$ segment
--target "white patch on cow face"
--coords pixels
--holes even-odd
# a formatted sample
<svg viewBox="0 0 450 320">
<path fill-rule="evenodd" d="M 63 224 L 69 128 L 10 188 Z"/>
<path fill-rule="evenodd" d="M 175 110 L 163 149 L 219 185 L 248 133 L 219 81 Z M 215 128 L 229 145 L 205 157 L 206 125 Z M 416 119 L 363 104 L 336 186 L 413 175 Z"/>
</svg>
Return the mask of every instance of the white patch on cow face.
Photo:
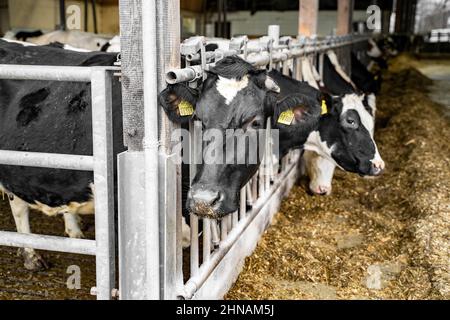
<svg viewBox="0 0 450 320">
<path fill-rule="evenodd" d="M 383 170 L 385 169 L 385 163 L 382 159 L 377 147 L 376 143 L 375 145 L 375 155 L 373 159 L 371 160 L 370 160 L 376 168 Z"/>
<path fill-rule="evenodd" d="M 360 118 L 363 125 L 370 134 L 374 131 L 374 119 L 370 113 L 366 110 L 362 102 L 364 97 L 356 94 L 347 94 L 342 98 L 342 102 L 343 106 L 342 113 L 343 114 L 349 110 L 355 110 L 358 114 Z"/>
<path fill-rule="evenodd" d="M 374 93 L 372 93 L 367 96 L 368 97 L 367 102 L 368 100 L 368 104 L 372 111 L 373 117 L 374 118 L 375 118 L 376 108 L 376 97 Z"/>
<path fill-rule="evenodd" d="M 325 141 L 322 141 L 319 131 L 312 131 L 309 135 L 304 145 L 304 150 L 307 150 L 312 151 L 323 157 L 327 159 L 333 163 L 340 168 L 341 168 L 332 157 L 333 147 L 335 146 L 328 147 Z"/>
<path fill-rule="evenodd" d="M 372 93 L 367 96 L 367 102 L 372 112 L 372 116 L 373 122 L 375 121 L 376 109 L 376 98 L 375 94 Z M 373 126 L 373 128 L 371 132 L 370 133 L 373 138 L 374 135 L 374 127 L 376 126 Z"/>
<path fill-rule="evenodd" d="M 218 91 L 225 99 L 226 104 L 229 105 L 236 96 L 238 92 L 247 87 L 249 82 L 248 76 L 244 76 L 241 80 L 234 79 L 230 79 L 223 77 L 219 76 L 219 78 L 216 83 L 216 87 Z"/>
<path fill-rule="evenodd" d="M 305 150 L 303 157 L 304 159 L 307 173 L 310 179 L 309 187 L 311 191 L 316 194 L 327 195 L 331 194 L 332 186 L 332 180 L 336 166 L 334 163 L 312 151 Z"/>
</svg>

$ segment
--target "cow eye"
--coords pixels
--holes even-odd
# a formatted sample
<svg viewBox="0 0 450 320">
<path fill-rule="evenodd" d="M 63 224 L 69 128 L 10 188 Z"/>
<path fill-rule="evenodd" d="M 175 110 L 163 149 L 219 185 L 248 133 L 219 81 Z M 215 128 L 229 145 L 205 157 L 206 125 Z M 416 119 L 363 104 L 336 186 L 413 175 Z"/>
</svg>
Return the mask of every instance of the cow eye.
<svg viewBox="0 0 450 320">
<path fill-rule="evenodd" d="M 261 122 L 259 120 L 255 120 L 251 122 L 251 126 L 254 128 L 259 128 L 261 126 Z"/>
<path fill-rule="evenodd" d="M 245 122 L 244 128 L 249 129 L 257 129 L 261 128 L 262 124 L 262 120 L 258 118 L 253 118 L 250 120 Z"/>
<path fill-rule="evenodd" d="M 343 119 L 342 124 L 345 127 L 351 129 L 357 129 L 358 127 L 358 125 L 357 120 L 350 116 L 348 116 Z"/>
</svg>

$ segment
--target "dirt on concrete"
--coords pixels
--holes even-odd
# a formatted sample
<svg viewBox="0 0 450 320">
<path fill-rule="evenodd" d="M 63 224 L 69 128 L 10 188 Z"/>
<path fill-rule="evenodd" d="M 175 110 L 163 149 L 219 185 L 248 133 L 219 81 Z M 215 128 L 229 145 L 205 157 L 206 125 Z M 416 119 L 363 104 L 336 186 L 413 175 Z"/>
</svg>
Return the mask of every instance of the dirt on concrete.
<svg viewBox="0 0 450 320">
<path fill-rule="evenodd" d="M 431 100 L 427 94 L 427 87 L 433 82 L 413 68 L 418 62 L 410 56 L 401 56 L 391 62 L 390 71 L 384 75 L 382 91 L 377 100 L 377 128 L 375 137 L 382 156 L 387 166 L 385 174 L 377 179 L 367 179 L 340 171 L 336 172 L 333 182 L 333 193 L 330 197 L 310 196 L 307 192 L 307 181 L 302 179 L 283 203 L 273 225 L 267 230 L 253 255 L 247 258 L 244 268 L 233 288 L 227 295 L 226 299 L 450 299 L 450 126 L 448 120 L 442 116 L 442 107 Z"/>
<path fill-rule="evenodd" d="M 38 251 L 49 265 L 49 269 L 36 272 L 26 270 L 22 256 L 18 255 L 18 248 L 0 247 L 0 300 L 56 300 L 79 299 L 96 299 L 90 295 L 90 288 L 95 286 L 95 257 L 90 256 L 42 251 Z M 38 212 L 30 212 L 30 223 L 33 233 L 61 236 L 65 236 L 64 231 L 64 223 L 62 217 L 48 217 Z M 4 198 L 0 192 L 0 231 L 16 231 L 6 194 Z M 83 217 L 84 233 L 87 238 L 94 239 L 94 221 L 93 216 Z M 72 288 L 77 283 L 69 278 L 76 269 L 68 268 L 72 266 L 78 266 L 80 271 L 80 289 L 68 289 L 67 280 Z"/>
</svg>

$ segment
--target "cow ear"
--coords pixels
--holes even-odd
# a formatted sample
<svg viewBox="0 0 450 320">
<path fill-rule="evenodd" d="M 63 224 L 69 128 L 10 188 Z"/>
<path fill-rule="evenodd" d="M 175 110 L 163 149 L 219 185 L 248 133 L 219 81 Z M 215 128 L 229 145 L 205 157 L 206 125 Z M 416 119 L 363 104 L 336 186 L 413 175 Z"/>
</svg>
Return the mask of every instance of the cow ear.
<svg viewBox="0 0 450 320">
<path fill-rule="evenodd" d="M 265 70 L 259 70 L 252 72 L 252 74 L 255 82 L 257 86 L 270 92 L 280 93 L 280 88 L 276 82 L 269 76 L 267 75 L 267 71 Z"/>
<path fill-rule="evenodd" d="M 158 99 L 161 106 L 171 121 L 179 123 L 187 123 L 192 117 L 194 113 L 196 104 L 198 99 L 198 91 L 189 87 L 183 83 L 178 83 L 180 84 L 168 85 L 159 95 Z"/>
<path fill-rule="evenodd" d="M 274 120 L 277 126 L 282 125 L 288 126 L 300 123 L 301 121 L 305 119 L 306 115 L 307 115 L 319 118 L 318 117 L 321 111 L 319 102 L 309 98 L 303 95 L 290 95 L 279 101 L 277 103 L 274 114 Z"/>
<path fill-rule="evenodd" d="M 281 89 L 280 88 L 277 84 L 271 77 L 267 75 L 264 83 L 267 90 L 277 93 L 280 93 Z"/>
</svg>

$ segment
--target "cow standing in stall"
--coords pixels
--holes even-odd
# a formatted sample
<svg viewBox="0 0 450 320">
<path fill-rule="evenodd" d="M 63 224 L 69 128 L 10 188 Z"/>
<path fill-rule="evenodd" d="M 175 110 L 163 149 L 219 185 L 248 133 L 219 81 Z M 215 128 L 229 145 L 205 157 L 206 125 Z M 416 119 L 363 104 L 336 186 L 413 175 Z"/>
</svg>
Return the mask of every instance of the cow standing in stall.
<svg viewBox="0 0 450 320">
<path fill-rule="evenodd" d="M 87 83 L 79 83 L 44 81 L 21 81 L 0 79 L 0 149 L 5 150 L 85 155 L 92 155 L 91 86 Z M 0 165 L 0 187 L 7 192 L 18 233 L 31 233 L 28 216 L 30 208 L 38 210 L 50 216 L 63 215 L 65 223 L 65 231 L 70 237 L 79 238 L 83 236 L 78 224 L 78 215 L 94 213 L 94 189 L 92 172 Z M 0 64 L 44 65 L 55 66 L 112 66 L 116 60 L 116 54 L 75 52 L 49 46 L 25 46 L 0 40 Z M 114 84 L 112 92 L 113 109 L 114 149 L 115 154 L 125 150 L 122 143 L 121 98 L 121 85 Z M 45 266 L 44 260 L 31 248 L 22 249 L 26 269 L 38 269 Z"/>
</svg>

